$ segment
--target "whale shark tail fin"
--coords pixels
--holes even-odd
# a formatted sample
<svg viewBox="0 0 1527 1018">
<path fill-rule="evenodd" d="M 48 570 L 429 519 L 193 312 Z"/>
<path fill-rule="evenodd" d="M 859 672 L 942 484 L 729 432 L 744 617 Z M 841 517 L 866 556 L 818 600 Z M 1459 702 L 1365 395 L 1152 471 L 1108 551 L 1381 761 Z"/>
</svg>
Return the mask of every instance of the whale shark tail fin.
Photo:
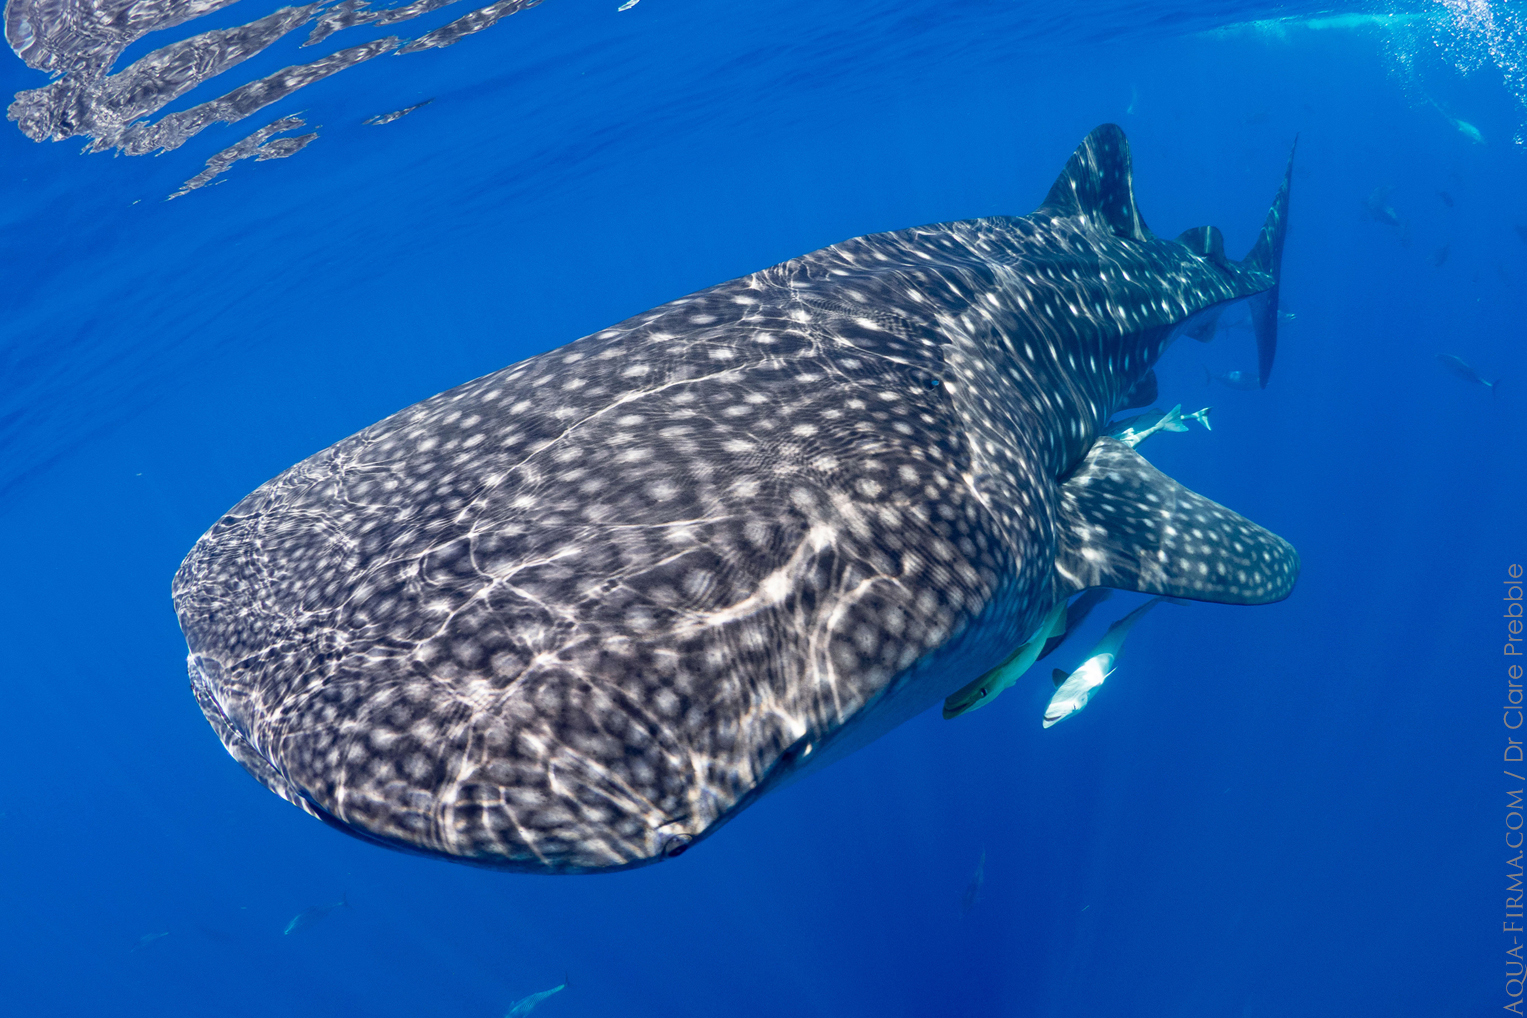
<svg viewBox="0 0 1527 1018">
<path fill-rule="evenodd" d="M 1294 155 L 1297 145 L 1297 138 L 1291 151 L 1282 184 L 1270 208 L 1257 241 L 1252 250 L 1240 263 L 1241 267 L 1271 275 L 1273 287 L 1252 297 L 1249 303 L 1251 321 L 1257 344 L 1260 388 L 1265 388 L 1271 372 L 1276 351 L 1281 262 L 1287 224 L 1288 203 Z"/>
<path fill-rule="evenodd" d="M 1129 147 L 1122 128 L 1114 124 L 1104 124 L 1091 132 L 1076 149 L 1038 211 L 1061 217 L 1080 217 L 1088 220 L 1095 226 L 1119 237 L 1143 241 L 1153 237 L 1140 215 L 1133 192 L 1132 165 Z"/>
</svg>

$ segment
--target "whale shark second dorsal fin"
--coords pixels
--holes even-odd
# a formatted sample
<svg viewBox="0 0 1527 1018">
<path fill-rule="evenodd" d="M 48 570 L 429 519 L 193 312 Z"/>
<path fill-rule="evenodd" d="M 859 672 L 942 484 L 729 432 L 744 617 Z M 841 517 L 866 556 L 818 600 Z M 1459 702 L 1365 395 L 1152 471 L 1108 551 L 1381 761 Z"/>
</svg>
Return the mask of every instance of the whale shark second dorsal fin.
<svg viewBox="0 0 1527 1018">
<path fill-rule="evenodd" d="M 1115 124 L 1104 124 L 1091 132 L 1072 155 L 1038 211 L 1058 216 L 1087 218 L 1095 226 L 1119 237 L 1147 241 L 1153 237 L 1139 213 L 1133 193 L 1131 155 L 1123 130 Z"/>
<path fill-rule="evenodd" d="M 1068 673 L 1061 669 L 1054 669 L 1052 673 L 1052 681 L 1054 686 L 1058 688 L 1065 682 L 1068 677 Z"/>
<path fill-rule="evenodd" d="M 1298 554 L 1284 539 L 1192 491 L 1156 469 L 1128 445 L 1111 438 L 1100 438 L 1062 486 L 1053 594 L 1059 598 L 1097 586 L 1225 604 L 1264 604 L 1284 599 L 1291 592 L 1299 570 Z"/>
</svg>

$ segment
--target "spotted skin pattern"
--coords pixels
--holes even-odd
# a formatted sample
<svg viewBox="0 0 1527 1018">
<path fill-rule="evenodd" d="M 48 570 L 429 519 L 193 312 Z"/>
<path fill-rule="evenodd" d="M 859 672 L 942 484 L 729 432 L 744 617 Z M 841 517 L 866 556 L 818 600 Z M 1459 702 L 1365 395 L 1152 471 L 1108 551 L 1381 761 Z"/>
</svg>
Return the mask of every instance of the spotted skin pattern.
<svg viewBox="0 0 1527 1018">
<path fill-rule="evenodd" d="M 1097 584 L 1238 604 L 1277 601 L 1292 589 L 1298 558 L 1283 540 L 1175 484 L 1102 430 L 1186 322 L 1276 286 L 1286 185 L 1251 258 L 1227 262 L 1215 230 L 1179 242 L 1154 239 L 1135 210 L 1124 135 L 1111 124 L 1092 132 L 1035 214 L 955 222 L 855 238 L 673 302 L 410 407 L 303 461 L 246 496 L 194 545 L 172 585 L 197 700 L 230 753 L 271 790 L 339 829 L 396 848 L 523 872 L 584 872 L 627 868 L 678 854 L 784 779 L 862 745 L 1002 660 L 1060 598 Z"/>
</svg>

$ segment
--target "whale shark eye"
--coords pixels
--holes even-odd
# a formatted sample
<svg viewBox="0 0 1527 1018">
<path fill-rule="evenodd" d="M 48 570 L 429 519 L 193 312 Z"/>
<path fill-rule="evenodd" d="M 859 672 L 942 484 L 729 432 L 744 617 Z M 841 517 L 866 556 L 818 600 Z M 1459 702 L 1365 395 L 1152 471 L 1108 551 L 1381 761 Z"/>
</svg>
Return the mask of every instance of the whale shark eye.
<svg viewBox="0 0 1527 1018">
<path fill-rule="evenodd" d="M 664 859 L 675 858 L 685 853 L 693 842 L 693 838 L 687 834 L 675 834 L 668 837 L 665 841 L 662 848 L 662 855 Z"/>
</svg>

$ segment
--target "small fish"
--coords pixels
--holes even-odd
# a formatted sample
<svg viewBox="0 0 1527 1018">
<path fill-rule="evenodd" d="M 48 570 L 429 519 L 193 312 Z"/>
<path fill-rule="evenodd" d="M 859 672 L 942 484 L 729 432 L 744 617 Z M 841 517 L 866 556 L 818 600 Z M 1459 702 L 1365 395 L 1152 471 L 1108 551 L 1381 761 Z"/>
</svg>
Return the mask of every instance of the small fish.
<svg viewBox="0 0 1527 1018">
<path fill-rule="evenodd" d="M 550 989 L 533 993 L 514 1003 L 506 1014 L 504 1018 L 522 1018 L 527 1015 L 544 1000 L 566 988 L 569 982 L 565 979 L 563 984 L 558 985 Z"/>
<path fill-rule="evenodd" d="M 306 928 L 318 922 L 340 907 L 350 907 L 347 898 L 347 893 L 342 893 L 341 900 L 328 904 L 311 906 L 301 911 L 291 920 L 283 931 L 283 935 L 289 935 L 295 932 Z"/>
<path fill-rule="evenodd" d="M 1436 266 L 1441 267 L 1447 260 L 1450 253 L 1450 244 L 1444 244 L 1435 250 L 1432 257 L 1432 263 Z"/>
<path fill-rule="evenodd" d="M 145 934 L 138 937 L 130 951 L 134 952 L 140 950 L 165 937 L 169 936 L 169 931 L 164 932 Z"/>
<path fill-rule="evenodd" d="M 1207 416 L 1212 412 L 1213 406 L 1209 407 L 1205 407 L 1193 413 L 1184 416 L 1183 421 L 1197 421 L 1205 430 L 1212 431 L 1212 427 Z"/>
<path fill-rule="evenodd" d="M 1485 144 L 1485 140 L 1477 127 L 1466 121 L 1456 118 L 1452 118 L 1453 126 L 1468 139 L 1475 144 Z"/>
<path fill-rule="evenodd" d="M 1092 695 L 1115 670 L 1124 640 L 1135 623 L 1157 604 L 1163 601 L 1181 605 L 1189 603 L 1180 599 L 1157 596 L 1151 599 L 1112 624 L 1081 666 L 1068 675 L 1063 670 L 1055 669 L 1052 676 L 1057 690 L 1047 705 L 1042 725 L 1046 729 L 1086 707 Z"/>
<path fill-rule="evenodd" d="M 1393 187 L 1387 186 L 1382 186 L 1372 191 L 1364 203 L 1364 209 L 1367 217 L 1383 224 L 1400 227 L 1405 222 L 1388 202 L 1388 196 Z"/>
<path fill-rule="evenodd" d="M 627 0 L 622 5 L 617 8 L 617 12 L 624 12 L 636 6 L 639 0 Z"/>
<path fill-rule="evenodd" d="M 1206 386 L 1216 381 L 1227 387 L 1243 391 L 1252 391 L 1257 390 L 1261 387 L 1258 375 L 1254 372 L 1250 372 L 1237 369 L 1221 374 L 1211 372 L 1208 368 L 1204 366 L 1205 382 Z"/>
<path fill-rule="evenodd" d="M 1038 658 L 1051 637 L 1063 634 L 1066 620 L 1066 606 L 1064 599 L 1054 606 L 1041 622 L 1037 630 L 1001 663 L 946 698 L 942 713 L 945 719 L 952 719 L 986 705 L 1011 686 L 1027 671 Z"/>
<path fill-rule="evenodd" d="M 1446 354 L 1437 354 L 1438 359 L 1445 369 L 1454 375 L 1468 382 L 1489 388 L 1493 396 L 1497 394 L 1497 389 L 1500 378 L 1493 381 L 1486 380 L 1473 368 L 1460 358 L 1454 355 Z"/>
<path fill-rule="evenodd" d="M 1105 434 L 1134 447 L 1158 430 L 1187 431 L 1186 427 L 1180 425 L 1180 404 L 1171 411 L 1163 411 L 1153 408 L 1151 410 L 1112 422 L 1107 425 Z"/>
<path fill-rule="evenodd" d="M 1106 433 L 1133 448 L 1138 447 L 1143 441 L 1159 431 L 1184 432 L 1188 430 L 1186 421 L 1195 420 L 1208 430 L 1213 430 L 1208 421 L 1208 415 L 1213 408 L 1207 407 L 1186 416 L 1181 414 L 1181 404 L 1167 411 L 1154 410 L 1111 424 Z"/>
<path fill-rule="evenodd" d="M 1455 200 L 1449 192 L 1440 189 L 1435 192 L 1437 196 L 1447 207 L 1451 208 L 1455 207 Z"/>
<path fill-rule="evenodd" d="M 977 866 L 961 896 L 961 917 L 968 915 L 973 909 L 980 897 L 981 890 L 984 883 L 984 873 L 985 853 L 983 849 Z"/>
<path fill-rule="evenodd" d="M 1242 315 L 1222 322 L 1220 327 L 1227 332 L 1234 329 L 1253 329 L 1253 324 L 1249 315 Z M 1290 310 L 1280 308 L 1277 313 L 1279 323 L 1292 323 L 1296 318 L 1296 313 Z"/>
</svg>

